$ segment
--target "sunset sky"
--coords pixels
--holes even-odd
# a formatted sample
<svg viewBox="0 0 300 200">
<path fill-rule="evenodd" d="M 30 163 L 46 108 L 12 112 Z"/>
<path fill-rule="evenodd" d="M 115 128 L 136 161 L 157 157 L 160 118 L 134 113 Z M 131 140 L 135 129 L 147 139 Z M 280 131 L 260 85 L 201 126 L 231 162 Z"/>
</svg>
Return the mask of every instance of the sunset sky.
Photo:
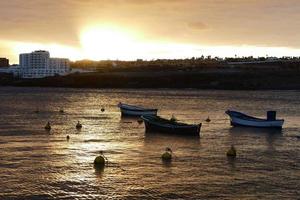
<svg viewBox="0 0 300 200">
<path fill-rule="evenodd" d="M 53 57 L 67 57 L 72 60 L 87 59 L 101 60 L 106 59 L 116 59 L 133 60 L 139 58 L 145 59 L 166 58 L 181 58 L 205 55 L 222 56 L 232 56 L 236 54 L 240 56 L 300 56 L 300 0 L 294 0 L 149 0 L 8 0 L 0 0 L 0 57 L 8 57 L 12 63 L 18 63 L 18 54 L 22 52 L 30 52 L 37 49 L 49 50 Z"/>
</svg>

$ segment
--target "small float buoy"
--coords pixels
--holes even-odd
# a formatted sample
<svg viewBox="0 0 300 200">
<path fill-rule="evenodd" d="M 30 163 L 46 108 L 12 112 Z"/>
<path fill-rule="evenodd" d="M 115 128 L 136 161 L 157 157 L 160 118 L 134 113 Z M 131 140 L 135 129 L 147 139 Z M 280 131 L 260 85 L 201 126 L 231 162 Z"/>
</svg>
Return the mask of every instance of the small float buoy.
<svg viewBox="0 0 300 200">
<path fill-rule="evenodd" d="M 143 122 L 143 120 L 141 119 L 139 119 L 137 120 L 138 124 L 142 124 Z"/>
<path fill-rule="evenodd" d="M 211 122 L 211 120 L 208 115 L 208 118 L 204 121 L 209 122 Z"/>
<path fill-rule="evenodd" d="M 76 125 L 76 129 L 81 129 L 82 128 L 82 124 L 80 124 L 79 120 Z"/>
<path fill-rule="evenodd" d="M 101 112 L 104 112 L 106 110 L 103 108 L 101 108 Z"/>
<path fill-rule="evenodd" d="M 165 151 L 162 155 L 161 157 L 163 161 L 171 161 L 172 159 L 172 151 L 168 146 Z"/>
<path fill-rule="evenodd" d="M 46 126 L 45 127 L 46 130 L 51 130 L 51 127 L 50 122 L 47 122 Z"/>
<path fill-rule="evenodd" d="M 102 151 L 100 151 L 100 155 L 95 158 L 94 162 L 94 166 L 98 168 L 104 168 L 106 164 L 106 160 L 107 160 L 105 156 L 104 156 Z"/>
<path fill-rule="evenodd" d="M 67 134 L 66 139 L 69 140 L 70 138 L 69 134 L 68 136 Z"/>
<path fill-rule="evenodd" d="M 228 150 L 226 154 L 228 158 L 229 157 L 235 158 L 237 154 L 236 151 L 235 147 L 232 145 L 230 149 Z"/>
<path fill-rule="evenodd" d="M 172 154 L 170 152 L 167 152 L 163 153 L 161 157 L 163 161 L 168 161 L 172 160 Z"/>
</svg>

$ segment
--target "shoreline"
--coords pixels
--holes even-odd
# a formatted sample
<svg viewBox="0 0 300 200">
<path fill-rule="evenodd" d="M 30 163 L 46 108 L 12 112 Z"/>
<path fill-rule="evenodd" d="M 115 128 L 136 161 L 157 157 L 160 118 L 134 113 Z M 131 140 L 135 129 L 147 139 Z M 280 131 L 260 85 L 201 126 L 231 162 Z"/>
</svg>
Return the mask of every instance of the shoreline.
<svg viewBox="0 0 300 200">
<path fill-rule="evenodd" d="M 0 74 L 0 86 L 34 87 L 51 87 L 74 88 L 101 88 L 106 89 L 110 88 L 121 89 L 125 88 L 130 89 L 184 89 L 221 90 L 300 90 L 300 70 L 296 69 L 285 70 L 265 69 L 219 69 L 215 68 L 210 70 L 205 69 L 190 71 L 139 71 L 127 72 L 123 71 L 115 72 L 101 72 L 74 74 L 63 76 L 48 77 L 40 79 L 23 79 L 15 78 L 9 74 Z"/>
</svg>

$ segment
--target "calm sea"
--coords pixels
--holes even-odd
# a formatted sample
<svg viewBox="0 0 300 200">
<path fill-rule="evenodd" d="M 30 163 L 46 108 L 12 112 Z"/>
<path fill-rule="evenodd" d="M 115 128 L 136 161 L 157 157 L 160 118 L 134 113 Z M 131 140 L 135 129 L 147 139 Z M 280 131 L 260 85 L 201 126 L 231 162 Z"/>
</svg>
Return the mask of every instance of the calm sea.
<svg viewBox="0 0 300 200">
<path fill-rule="evenodd" d="M 0 94 L 0 199 L 200 199 L 300 199 L 300 140 L 295 136 L 300 135 L 300 91 L 222 91 L 180 90 L 112 90 L 44 88 L 25 88 L 1 87 Z M 157 134 L 145 134 L 144 125 L 131 118 L 121 118 L 119 110 L 116 105 L 121 102 L 159 108 L 159 115 L 169 118 L 174 114 L 178 120 L 191 123 L 203 123 L 200 138 L 186 138 Z M 228 117 L 223 113 L 228 109 L 234 109 L 258 116 L 264 117 L 267 110 L 277 110 L 277 117 L 286 119 L 282 132 L 247 128 L 231 128 Z M 115 164 L 102 170 L 95 170 L 92 162 L 102 149 L 109 160 Z M 163 164 L 160 157 L 166 147 L 171 147 L 177 157 L 170 164 Z M 225 153 L 233 143 L 238 153 L 236 160 L 227 160 Z M 50 133 L 43 129 L 48 120 L 53 125 Z M 78 120 L 83 124 L 82 130 L 77 131 L 75 127 Z M 208 124 L 204 120 L 209 116 L 212 121 Z M 66 135 L 70 135 L 70 141 L 66 140 Z M 63 114 L 58 111 L 62 108 L 65 112 Z M 34 113 L 38 108 L 40 113 Z M 101 112 L 102 106 L 106 111 Z"/>
</svg>

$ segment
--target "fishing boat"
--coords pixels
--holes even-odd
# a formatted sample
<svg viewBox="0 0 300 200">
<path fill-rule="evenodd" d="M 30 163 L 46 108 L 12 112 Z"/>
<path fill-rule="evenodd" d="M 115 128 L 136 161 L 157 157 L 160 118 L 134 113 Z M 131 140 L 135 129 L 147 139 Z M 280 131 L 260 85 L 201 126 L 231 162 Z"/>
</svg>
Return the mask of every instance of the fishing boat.
<svg viewBox="0 0 300 200">
<path fill-rule="evenodd" d="M 153 115 L 157 115 L 157 109 L 149 109 L 141 107 L 131 105 L 120 103 L 118 105 L 119 109 L 120 108 L 122 116 L 134 116 Z"/>
<path fill-rule="evenodd" d="M 276 112 L 274 111 L 268 111 L 267 114 L 267 119 L 258 118 L 250 116 L 240 112 L 228 110 L 225 113 L 230 116 L 231 124 L 233 126 L 246 126 L 250 127 L 267 128 L 282 128 L 284 121 L 283 119 L 276 119 Z"/>
<path fill-rule="evenodd" d="M 170 120 L 159 117 L 160 116 L 146 115 L 148 116 L 143 116 L 141 117 L 143 120 L 145 124 L 146 132 L 160 132 L 174 134 L 185 136 L 191 135 L 195 136 L 199 136 L 201 127 L 201 123 L 197 125 L 192 125 L 175 121 L 176 120 Z"/>
</svg>

